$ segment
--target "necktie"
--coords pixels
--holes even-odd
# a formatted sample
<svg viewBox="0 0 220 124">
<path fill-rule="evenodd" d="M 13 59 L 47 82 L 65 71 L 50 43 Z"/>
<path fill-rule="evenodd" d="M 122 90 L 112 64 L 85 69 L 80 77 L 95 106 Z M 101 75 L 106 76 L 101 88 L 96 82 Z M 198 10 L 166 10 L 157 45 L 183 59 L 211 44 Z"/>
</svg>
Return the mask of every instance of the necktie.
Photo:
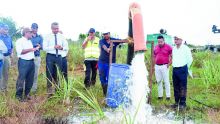
<svg viewBox="0 0 220 124">
<path fill-rule="evenodd" d="M 57 35 L 55 33 L 55 45 L 57 45 Z M 56 57 L 58 57 L 58 49 L 56 49 Z"/>
</svg>

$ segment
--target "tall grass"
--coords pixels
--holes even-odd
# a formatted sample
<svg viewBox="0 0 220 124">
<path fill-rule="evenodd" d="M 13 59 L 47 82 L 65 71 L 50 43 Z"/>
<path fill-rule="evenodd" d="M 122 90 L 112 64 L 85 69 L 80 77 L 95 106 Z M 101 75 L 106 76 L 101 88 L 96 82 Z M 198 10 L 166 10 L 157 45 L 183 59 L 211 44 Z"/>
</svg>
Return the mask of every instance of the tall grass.
<svg viewBox="0 0 220 124">
<path fill-rule="evenodd" d="M 97 112 L 99 117 L 100 117 L 100 119 L 104 117 L 104 113 L 101 106 L 98 101 L 94 94 L 89 90 L 83 86 L 82 85 L 79 81 L 77 84 L 81 85 L 83 87 L 84 87 L 84 88 L 86 92 L 81 91 L 76 88 L 73 87 L 73 91 L 75 91 L 83 101 L 84 101 L 92 108 Z"/>
<path fill-rule="evenodd" d="M 6 96 L 4 94 L 0 94 L 0 111 L 1 115 L 0 113 L 0 118 L 5 116 L 9 114 L 9 110 L 7 108 L 7 103 Z"/>
<path fill-rule="evenodd" d="M 203 80 L 204 85 L 205 85 L 207 90 L 211 87 L 209 86 L 213 87 L 209 90 L 212 90 L 214 86 L 216 89 L 216 86 L 220 85 L 220 64 L 217 63 L 220 63 L 220 59 L 218 59 L 220 56 L 219 56 L 216 54 L 210 53 L 212 52 L 208 52 L 203 56 L 202 61 L 202 68 L 201 77 Z"/>
<path fill-rule="evenodd" d="M 127 56 L 127 44 L 120 44 L 120 48 L 117 49 L 116 56 L 116 63 L 125 64 L 126 64 Z"/>
<path fill-rule="evenodd" d="M 212 87 L 212 88 L 216 86 L 220 85 L 220 64 L 216 64 L 219 63 L 220 63 L 220 61 L 214 60 L 206 60 L 208 61 L 204 61 L 204 65 L 203 70 L 204 68 L 202 75 L 202 76 L 204 79 L 203 81 L 205 86 L 206 86 L 207 89 L 209 89 L 211 85 Z M 211 88 L 210 90 L 212 90 Z"/>
<path fill-rule="evenodd" d="M 78 42 L 69 42 L 69 50 L 70 48 L 68 56 L 69 59 L 68 60 L 69 66 L 76 65 L 82 65 L 84 61 L 84 51 L 81 46 L 82 44 Z"/>
<path fill-rule="evenodd" d="M 70 78 L 69 78 L 67 83 L 63 75 L 59 73 L 58 74 L 59 76 L 60 86 L 55 86 L 57 90 L 56 89 L 56 93 L 55 97 L 58 97 L 63 100 L 63 104 L 69 105 L 70 103 L 70 98 L 72 94 L 72 90 L 75 82 L 74 79 Z"/>
</svg>

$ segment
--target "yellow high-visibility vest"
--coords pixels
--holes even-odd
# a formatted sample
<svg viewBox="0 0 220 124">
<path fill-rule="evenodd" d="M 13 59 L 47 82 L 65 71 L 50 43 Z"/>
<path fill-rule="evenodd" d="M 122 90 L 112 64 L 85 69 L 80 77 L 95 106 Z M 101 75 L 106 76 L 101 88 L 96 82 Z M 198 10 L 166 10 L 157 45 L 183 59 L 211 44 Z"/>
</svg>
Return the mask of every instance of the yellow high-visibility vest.
<svg viewBox="0 0 220 124">
<path fill-rule="evenodd" d="M 86 48 L 83 50 L 85 50 L 84 53 L 84 57 L 87 58 L 93 58 L 98 59 L 100 54 L 99 41 L 100 39 L 97 37 L 95 37 L 95 39 L 91 41 L 92 40 L 88 41 Z"/>
</svg>

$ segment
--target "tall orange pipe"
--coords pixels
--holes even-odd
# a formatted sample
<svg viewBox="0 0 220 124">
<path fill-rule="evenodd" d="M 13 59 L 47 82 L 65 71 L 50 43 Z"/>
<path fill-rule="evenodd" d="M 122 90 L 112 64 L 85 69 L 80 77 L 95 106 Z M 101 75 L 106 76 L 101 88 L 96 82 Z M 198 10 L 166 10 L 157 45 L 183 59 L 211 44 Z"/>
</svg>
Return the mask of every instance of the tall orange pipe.
<svg viewBox="0 0 220 124">
<path fill-rule="evenodd" d="M 129 8 L 129 11 L 131 15 L 132 21 L 133 36 L 134 44 L 134 50 L 135 52 L 140 51 L 146 51 L 146 43 L 144 37 L 143 23 L 143 19 L 142 17 L 140 5 L 136 3 L 132 3 Z"/>
</svg>

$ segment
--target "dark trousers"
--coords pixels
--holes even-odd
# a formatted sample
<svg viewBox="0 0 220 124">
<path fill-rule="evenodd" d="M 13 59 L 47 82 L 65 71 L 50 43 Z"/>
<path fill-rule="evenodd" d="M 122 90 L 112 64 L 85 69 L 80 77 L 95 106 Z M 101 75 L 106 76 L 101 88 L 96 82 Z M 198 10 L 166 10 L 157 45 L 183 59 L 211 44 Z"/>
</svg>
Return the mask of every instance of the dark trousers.
<svg viewBox="0 0 220 124">
<path fill-rule="evenodd" d="M 59 87 L 58 73 L 58 71 L 61 72 L 62 68 L 62 57 L 59 55 L 57 58 L 55 54 L 51 54 L 47 53 L 46 60 L 46 69 L 47 85 L 47 92 L 49 93 L 53 93 L 52 84 L 52 83 L 56 85 L 56 87 Z"/>
<path fill-rule="evenodd" d="M 97 72 L 97 61 L 93 60 L 85 60 L 84 63 L 86 67 L 85 76 L 84 83 L 86 87 L 89 87 L 91 85 L 95 85 Z M 90 75 L 92 75 L 91 78 L 90 80 Z"/>
<path fill-rule="evenodd" d="M 62 72 L 65 79 L 68 84 L 68 68 L 67 59 L 68 58 L 64 57 L 62 59 Z"/>
<path fill-rule="evenodd" d="M 24 84 L 25 86 L 25 92 L 24 90 L 25 96 L 29 95 L 31 89 L 33 84 L 34 78 L 35 67 L 34 63 L 34 59 L 32 60 L 28 60 L 20 59 L 19 57 L 18 64 L 18 72 L 19 72 L 16 84 L 16 97 L 22 98 Z"/>
<path fill-rule="evenodd" d="M 186 101 L 187 89 L 187 81 L 188 69 L 186 64 L 185 66 L 181 67 L 177 67 L 175 68 L 174 66 L 173 71 L 173 76 L 172 74 L 173 79 L 173 83 L 174 91 L 175 102 L 180 105 L 186 105 Z"/>
</svg>

